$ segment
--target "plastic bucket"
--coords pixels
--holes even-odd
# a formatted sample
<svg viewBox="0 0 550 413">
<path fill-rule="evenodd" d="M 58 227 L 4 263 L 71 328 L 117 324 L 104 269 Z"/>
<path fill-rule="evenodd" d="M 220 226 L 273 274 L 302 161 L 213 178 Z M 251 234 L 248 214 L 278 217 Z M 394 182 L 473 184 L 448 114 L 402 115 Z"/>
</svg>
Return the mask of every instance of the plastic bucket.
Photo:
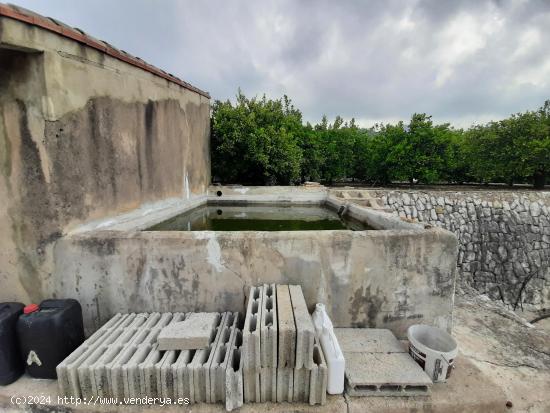
<svg viewBox="0 0 550 413">
<path fill-rule="evenodd" d="M 454 338 L 446 332 L 436 327 L 425 325 L 413 325 L 408 328 L 407 334 L 409 342 L 409 353 L 413 358 L 424 370 L 432 380 L 434 382 L 445 382 L 450 376 L 454 365 L 454 361 L 458 353 L 458 346 Z"/>
</svg>

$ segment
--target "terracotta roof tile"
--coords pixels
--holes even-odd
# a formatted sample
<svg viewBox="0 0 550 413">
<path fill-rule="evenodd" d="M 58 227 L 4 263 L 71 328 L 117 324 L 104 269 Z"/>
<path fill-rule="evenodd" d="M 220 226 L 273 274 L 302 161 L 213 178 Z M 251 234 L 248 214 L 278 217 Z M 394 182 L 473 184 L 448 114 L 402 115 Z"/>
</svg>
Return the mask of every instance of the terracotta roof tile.
<svg viewBox="0 0 550 413">
<path fill-rule="evenodd" d="M 201 90 L 165 71 L 147 63 L 138 57 L 133 56 L 112 46 L 108 43 L 94 38 L 80 29 L 71 27 L 53 18 L 46 17 L 16 5 L 6 4 L 0 3 L 0 16 L 11 18 L 44 29 L 86 45 L 102 52 L 112 57 L 156 75 L 178 85 L 208 98 L 210 98 L 209 93 Z"/>
</svg>

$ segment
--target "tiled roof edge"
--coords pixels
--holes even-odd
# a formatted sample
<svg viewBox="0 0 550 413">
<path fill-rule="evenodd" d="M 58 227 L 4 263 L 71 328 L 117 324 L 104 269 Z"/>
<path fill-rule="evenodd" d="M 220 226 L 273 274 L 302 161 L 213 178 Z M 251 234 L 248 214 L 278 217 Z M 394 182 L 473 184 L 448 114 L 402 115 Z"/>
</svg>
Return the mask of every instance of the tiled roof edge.
<svg viewBox="0 0 550 413">
<path fill-rule="evenodd" d="M 105 42 L 97 40 L 78 29 L 72 28 L 53 19 L 45 17 L 17 6 L 9 5 L 0 3 L 0 16 L 6 17 L 39 27 L 75 41 L 102 52 L 114 58 L 153 74 L 210 99 L 210 94 L 154 66 L 147 63 L 139 58 L 117 49 Z"/>
</svg>

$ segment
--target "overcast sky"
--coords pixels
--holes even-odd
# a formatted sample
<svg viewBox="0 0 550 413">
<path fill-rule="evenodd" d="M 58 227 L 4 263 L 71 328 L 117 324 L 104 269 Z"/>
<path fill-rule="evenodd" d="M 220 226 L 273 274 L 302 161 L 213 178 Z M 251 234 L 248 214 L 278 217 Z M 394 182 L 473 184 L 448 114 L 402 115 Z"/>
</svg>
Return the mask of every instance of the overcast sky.
<svg viewBox="0 0 550 413">
<path fill-rule="evenodd" d="M 176 75 L 210 93 L 214 99 L 233 98 L 239 86 L 247 95 L 266 94 L 272 98 L 287 94 L 302 111 L 306 120 L 317 122 L 324 113 L 331 118 L 338 114 L 346 118 L 355 117 L 362 126 L 408 118 L 412 112 L 427 112 L 438 122 L 449 122 L 459 127 L 505 117 L 515 112 L 538 108 L 550 95 L 550 0 L 514 1 L 451 0 L 415 1 L 373 1 L 295 0 L 273 1 L 95 0 L 85 1 L 63 0 L 11 0 L 11 2 L 65 22 Z"/>
</svg>

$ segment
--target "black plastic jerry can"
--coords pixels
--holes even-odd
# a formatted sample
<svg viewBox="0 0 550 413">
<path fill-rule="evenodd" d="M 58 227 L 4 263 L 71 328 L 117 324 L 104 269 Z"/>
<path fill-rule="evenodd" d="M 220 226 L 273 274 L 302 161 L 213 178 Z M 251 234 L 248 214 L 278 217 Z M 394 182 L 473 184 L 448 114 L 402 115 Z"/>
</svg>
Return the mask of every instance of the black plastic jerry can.
<svg viewBox="0 0 550 413">
<path fill-rule="evenodd" d="M 16 302 L 4 302 L 0 304 L 0 385 L 6 385 L 12 383 L 21 376 L 25 369 L 23 362 L 20 355 L 16 329 L 17 318 L 23 313 L 24 304 Z"/>
<path fill-rule="evenodd" d="M 17 333 L 23 362 L 29 375 L 36 378 L 46 378 L 53 379 L 57 378 L 56 366 L 62 361 L 84 341 L 82 313 L 80 304 L 75 299 L 51 299 L 42 301 L 40 305 L 32 304 L 24 308 L 24 314 L 20 316 L 17 322 Z"/>
</svg>

